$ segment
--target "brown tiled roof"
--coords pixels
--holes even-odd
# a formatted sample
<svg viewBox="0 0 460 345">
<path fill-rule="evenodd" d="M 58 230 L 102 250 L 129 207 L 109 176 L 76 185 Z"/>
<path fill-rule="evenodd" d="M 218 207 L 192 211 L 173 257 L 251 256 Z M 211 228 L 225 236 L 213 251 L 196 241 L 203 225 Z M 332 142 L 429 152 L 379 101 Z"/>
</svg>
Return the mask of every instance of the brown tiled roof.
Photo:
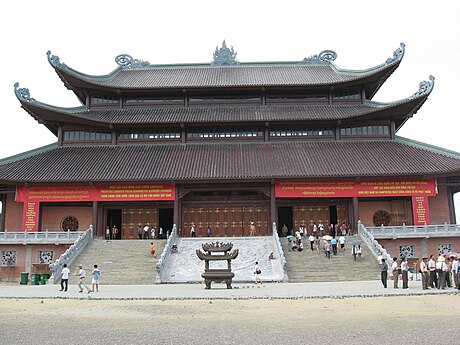
<svg viewBox="0 0 460 345">
<path fill-rule="evenodd" d="M 93 109 L 89 110 L 84 107 L 69 109 L 53 107 L 37 102 L 23 102 L 23 107 L 37 119 L 43 122 L 61 122 L 99 125 L 104 124 L 147 124 L 151 125 L 160 124 L 199 123 L 229 123 L 279 121 L 329 121 L 351 119 L 368 115 L 374 118 L 380 115 L 382 119 L 389 115 L 392 119 L 399 118 L 406 118 L 413 115 L 420 107 L 426 98 L 426 96 L 418 98 L 407 99 L 392 103 L 383 104 L 369 101 L 364 104 L 318 105 L 242 106 L 186 107 L 156 108 Z"/>
<path fill-rule="evenodd" d="M 341 70 L 332 64 L 322 65 L 278 64 L 244 65 L 219 67 L 209 66 L 154 66 L 136 69 L 119 68 L 105 76 L 88 76 L 66 66 L 53 66 L 59 76 L 67 86 L 75 91 L 81 88 L 107 90 L 143 90 L 221 88 L 235 88 L 303 86 L 317 87 L 366 85 L 367 94 L 370 99 L 384 82 L 399 65 L 400 59 L 390 64 L 383 64 L 370 69 L 361 71 Z"/>
<path fill-rule="evenodd" d="M 201 143 L 146 145 L 60 147 L 13 161 L 0 162 L 0 181 L 5 183 L 28 182 L 64 183 L 69 182 L 163 181 L 246 180 L 333 178 L 374 177 L 434 176 L 460 174 L 460 154 L 432 150 L 403 140 L 389 141 L 271 142 L 226 143 Z"/>
</svg>

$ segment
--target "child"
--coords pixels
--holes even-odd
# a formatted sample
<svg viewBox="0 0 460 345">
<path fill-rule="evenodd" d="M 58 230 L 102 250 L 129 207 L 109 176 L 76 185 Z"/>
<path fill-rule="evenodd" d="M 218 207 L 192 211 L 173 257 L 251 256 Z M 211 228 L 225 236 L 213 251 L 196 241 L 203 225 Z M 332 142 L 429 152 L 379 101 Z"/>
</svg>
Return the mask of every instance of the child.
<svg viewBox="0 0 460 345">
<path fill-rule="evenodd" d="M 97 264 L 94 264 L 94 268 L 92 271 L 92 276 L 93 274 L 92 281 L 92 290 L 94 293 L 94 291 L 98 292 L 98 289 L 100 277 L 101 272 L 100 271 Z M 95 289 L 96 287 L 96 291 Z"/>
<path fill-rule="evenodd" d="M 157 256 L 156 257 L 155 247 L 153 242 L 151 242 L 151 255 L 156 258 Z"/>
</svg>

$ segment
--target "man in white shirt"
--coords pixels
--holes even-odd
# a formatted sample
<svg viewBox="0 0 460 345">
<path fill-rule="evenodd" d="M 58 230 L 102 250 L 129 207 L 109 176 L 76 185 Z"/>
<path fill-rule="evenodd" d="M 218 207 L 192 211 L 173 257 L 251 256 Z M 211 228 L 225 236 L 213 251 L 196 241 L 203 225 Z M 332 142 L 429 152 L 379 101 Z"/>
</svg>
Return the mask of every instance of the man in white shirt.
<svg viewBox="0 0 460 345">
<path fill-rule="evenodd" d="M 455 257 L 452 263 L 452 272 L 454 279 L 454 288 L 458 288 L 460 289 L 458 277 L 458 267 L 459 267 L 458 263 L 458 259 L 459 258 Z"/>
<path fill-rule="evenodd" d="M 338 241 L 340 245 L 341 251 L 345 251 L 345 239 L 344 235 L 343 235 L 339 237 Z"/>
<path fill-rule="evenodd" d="M 433 253 L 429 258 L 428 264 L 429 276 L 430 274 L 429 287 L 432 288 L 436 288 L 438 285 L 438 281 L 436 271 L 436 263 L 433 257 Z"/>
<path fill-rule="evenodd" d="M 407 257 L 405 257 L 401 263 L 401 267 L 403 284 L 403 289 L 407 289 L 408 287 L 408 275 L 409 265 Z"/>
<path fill-rule="evenodd" d="M 81 264 L 77 267 L 79 267 L 79 273 L 75 274 L 78 276 L 79 276 L 79 281 L 78 285 L 79 289 L 79 292 L 83 292 L 83 288 L 84 286 L 89 294 L 91 291 L 87 285 L 85 283 L 86 273 L 84 270 L 82 265 Z"/>
<path fill-rule="evenodd" d="M 393 284 L 395 289 L 399 288 L 398 287 L 399 271 L 399 266 L 398 262 L 397 257 L 393 257 L 393 262 L 391 267 L 391 271 L 393 276 Z"/>
<path fill-rule="evenodd" d="M 64 264 L 60 276 L 61 274 L 61 287 L 60 291 L 64 291 L 67 292 L 68 290 L 68 283 L 70 272 L 70 270 L 67 266 L 67 264 Z"/>
<path fill-rule="evenodd" d="M 422 289 L 424 290 L 428 290 L 429 274 L 427 262 L 427 257 L 423 257 L 421 262 L 420 263 L 420 271 L 422 275 Z"/>
</svg>

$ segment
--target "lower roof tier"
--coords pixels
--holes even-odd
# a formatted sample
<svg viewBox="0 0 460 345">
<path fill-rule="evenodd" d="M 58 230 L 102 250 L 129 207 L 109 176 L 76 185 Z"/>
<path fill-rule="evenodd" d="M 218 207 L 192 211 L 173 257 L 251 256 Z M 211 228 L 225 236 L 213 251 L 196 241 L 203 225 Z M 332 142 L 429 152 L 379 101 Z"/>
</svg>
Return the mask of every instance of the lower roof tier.
<svg viewBox="0 0 460 345">
<path fill-rule="evenodd" d="M 8 158 L 0 161 L 0 182 L 10 184 L 16 183 L 111 182 L 170 181 L 243 180 L 345 178 L 367 177 L 438 176 L 460 176 L 460 154 L 418 143 L 401 138 L 395 140 L 375 141 L 262 142 L 234 143 L 201 143 L 145 145 L 75 146 L 75 147 L 51 145 L 43 149 Z"/>
</svg>

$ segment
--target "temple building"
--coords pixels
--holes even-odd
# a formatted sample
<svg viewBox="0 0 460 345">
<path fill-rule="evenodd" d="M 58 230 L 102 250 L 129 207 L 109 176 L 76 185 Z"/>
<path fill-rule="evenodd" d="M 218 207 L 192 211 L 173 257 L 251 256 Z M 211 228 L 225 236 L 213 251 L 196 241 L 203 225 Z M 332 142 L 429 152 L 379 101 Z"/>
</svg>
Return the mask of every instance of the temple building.
<svg viewBox="0 0 460 345">
<path fill-rule="evenodd" d="M 422 106 L 433 90 L 435 78 L 431 76 L 397 101 L 384 103 L 372 100 L 384 83 L 400 65 L 406 47 L 402 43 L 381 65 L 361 70 L 342 69 L 335 64 L 337 53 L 329 50 L 291 62 L 240 62 L 235 51 L 224 43 L 214 51 L 212 62 L 200 64 L 157 65 L 123 54 L 114 58 L 117 66 L 110 74 L 94 76 L 73 69 L 62 62 L 58 56 L 47 53 L 49 63 L 67 88 L 75 93 L 82 106 L 69 108 L 46 104 L 34 99 L 28 89 L 15 84 L 14 91 L 23 109 L 56 136 L 56 143 L 4 159 L 0 161 L 0 179 L 2 208 L 1 231 L 37 231 L 84 230 L 93 224 L 95 237 L 104 237 L 106 228 L 118 227 L 117 237 L 121 239 L 137 238 L 137 227 L 147 225 L 162 228 L 165 235 L 176 223 L 181 236 L 189 236 L 193 224 L 198 236 L 205 236 L 209 225 L 213 236 L 247 236 L 252 225 L 255 235 L 271 235 L 273 222 L 290 229 L 317 224 L 350 224 L 354 228 L 358 220 L 367 226 L 394 225 L 413 225 L 455 223 L 453 196 L 460 188 L 460 154 L 398 136 L 397 132 Z"/>
</svg>

